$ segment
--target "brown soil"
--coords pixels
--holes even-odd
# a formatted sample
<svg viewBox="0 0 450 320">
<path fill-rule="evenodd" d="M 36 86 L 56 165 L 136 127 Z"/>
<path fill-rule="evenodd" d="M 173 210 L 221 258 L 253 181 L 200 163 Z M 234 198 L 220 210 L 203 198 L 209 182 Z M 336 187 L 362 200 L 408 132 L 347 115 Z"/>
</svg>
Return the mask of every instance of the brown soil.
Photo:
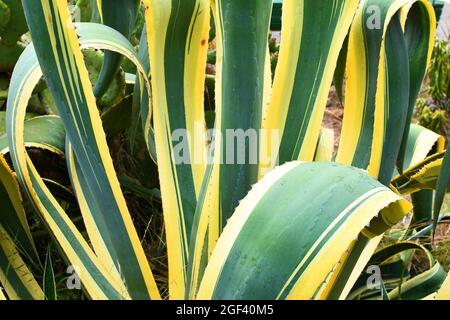
<svg viewBox="0 0 450 320">
<path fill-rule="evenodd" d="M 342 123 L 344 111 L 342 104 L 339 99 L 333 86 L 330 91 L 326 109 L 324 114 L 323 123 L 323 127 L 335 130 L 334 131 L 335 141 L 335 154 L 337 151 L 340 137 L 341 133 Z"/>
</svg>

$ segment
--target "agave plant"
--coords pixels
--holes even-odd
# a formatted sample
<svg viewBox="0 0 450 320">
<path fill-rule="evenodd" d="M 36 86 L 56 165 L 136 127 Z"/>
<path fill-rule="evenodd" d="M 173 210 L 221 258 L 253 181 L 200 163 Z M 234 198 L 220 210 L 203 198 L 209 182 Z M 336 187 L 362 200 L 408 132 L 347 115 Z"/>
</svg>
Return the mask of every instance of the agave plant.
<svg viewBox="0 0 450 320">
<path fill-rule="evenodd" d="M 50 254 L 42 267 L 25 211 L 36 211 L 68 265 L 73 267 L 86 295 L 93 299 L 161 299 L 161 293 L 134 224 L 106 139 L 129 116 L 129 144 L 133 150 L 142 136 L 147 154 L 157 163 L 168 261 L 169 299 L 339 299 L 374 296 L 367 290 L 363 271 L 367 264 L 397 270 L 392 258 L 405 260 L 404 254 L 419 249 L 428 255 L 428 270 L 408 279 L 398 287 L 398 272 L 381 282 L 383 298 L 450 299 L 450 282 L 443 268 L 416 239 L 431 234 L 442 217 L 440 211 L 450 177 L 450 156 L 446 155 L 444 138 L 420 126 L 411 125 L 413 110 L 433 49 L 436 21 L 432 5 L 426 0 L 285 0 L 283 4 L 282 35 L 278 62 L 272 82 L 268 38 L 272 7 L 272 0 L 144 0 L 145 25 L 138 51 L 129 43 L 141 1 L 77 1 L 92 11 L 82 17 L 96 22 L 75 23 L 66 0 L 21 1 L 32 40 L 16 63 L 9 87 L 6 114 L 6 133 L 0 140 L 1 150 L 13 166 L 0 157 L 2 213 L 0 219 L 0 281 L 9 299 L 54 299 L 55 285 Z M 215 124 L 208 142 L 204 107 L 205 67 L 207 59 L 209 31 L 212 17 L 216 31 Z M 61 185 L 42 176 L 26 148 L 41 148 L 66 160 L 71 186 Z M 337 155 L 333 157 L 334 133 L 322 128 L 322 120 L 333 79 L 344 100 L 344 121 Z M 135 74 L 125 76 L 131 99 L 104 111 L 97 102 L 107 93 L 124 57 L 134 64 Z M 33 117 L 27 113 L 28 102 L 37 84 L 44 79 L 55 107 L 55 114 Z M 420 228 L 413 224 L 390 245 L 377 250 L 384 234 L 413 210 L 414 220 L 431 224 Z M 93 85 L 84 50 L 106 50 L 100 71 Z M 80 230 L 61 200 L 62 194 L 73 190 L 85 227 Z M 230 131 L 243 131 L 245 138 L 236 146 Z M 44 268 L 43 286 L 36 279 L 33 269 Z M 143 177 L 150 179 L 152 167 L 148 165 Z M 403 197 L 412 193 L 413 206 Z M 187 136 L 175 138 L 175 132 L 184 132 Z"/>
</svg>

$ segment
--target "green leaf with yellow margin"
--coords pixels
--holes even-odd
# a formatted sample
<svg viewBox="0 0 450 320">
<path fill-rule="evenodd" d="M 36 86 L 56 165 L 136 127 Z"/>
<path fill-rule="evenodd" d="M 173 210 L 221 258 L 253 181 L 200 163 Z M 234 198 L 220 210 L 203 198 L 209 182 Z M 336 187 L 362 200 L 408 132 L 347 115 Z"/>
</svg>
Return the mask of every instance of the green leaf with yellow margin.
<svg viewBox="0 0 450 320">
<path fill-rule="evenodd" d="M 104 168 L 113 168 L 99 117 L 75 32 L 70 22 L 65 1 L 46 1 L 39 3 L 26 3 L 25 10 L 34 13 L 26 15 L 35 38 L 40 37 L 38 54 L 46 68 L 43 73 L 53 70 L 57 71 L 46 77 L 53 95 L 59 106 L 59 112 L 78 157 L 81 166 L 85 172 L 94 172 L 85 175 L 93 180 L 89 192 L 99 193 L 97 198 L 102 207 L 102 213 L 107 215 L 117 229 L 114 239 L 117 247 L 110 248 L 109 254 L 115 252 L 123 257 L 114 260 L 115 268 L 120 270 L 120 278 L 110 270 L 112 266 L 105 266 L 92 252 L 56 201 L 51 195 L 29 160 L 23 153 L 23 134 L 21 126 L 23 107 L 18 100 L 12 100 L 8 110 L 12 125 L 9 129 L 10 147 L 14 146 L 16 150 L 12 150 L 12 158 L 22 183 L 31 199 L 62 246 L 69 260 L 81 268 L 83 286 L 91 297 L 119 299 L 131 296 L 135 298 L 159 298 L 158 291 L 127 209 L 114 171 Z M 94 25 L 83 43 L 84 48 L 92 46 L 117 51 L 136 61 L 131 44 L 117 36 L 114 42 L 103 39 L 114 33 L 112 29 L 103 29 Z M 27 70 L 17 71 L 16 80 L 20 84 L 24 77 L 34 84 L 40 76 L 40 71 L 33 55 L 33 46 L 29 46 L 28 54 L 22 58 Z M 30 90 L 21 85 L 13 95 L 25 99 Z M 47 28 L 48 25 L 42 25 L 40 17 L 45 10 L 46 17 L 51 17 L 54 28 Z M 142 77 L 146 78 L 143 70 L 138 68 Z M 135 260 L 129 258 L 132 251 L 135 255 Z M 63 48 L 55 45 L 58 37 L 58 44 L 64 44 Z M 101 178 L 106 179 L 102 184 L 97 183 Z M 76 92 L 84 92 L 81 96 Z M 91 233 L 91 237 L 99 236 Z M 78 29 L 84 29 L 81 24 Z"/>
<path fill-rule="evenodd" d="M 241 203 L 227 225 L 214 250 L 210 261 L 206 269 L 197 297 L 199 299 L 326 299 L 328 295 L 328 288 L 343 255 L 361 231 L 376 237 L 398 222 L 411 209 L 411 205 L 389 189 L 368 176 L 364 171 L 332 163 L 310 163 L 292 162 L 277 168 L 266 175 L 250 192 Z"/>
<path fill-rule="evenodd" d="M 44 300 L 44 293 L 24 261 L 16 247 L 15 241 L 7 234 L 4 228 L 0 225 L 0 282 L 10 300 Z M 0 297 L 4 294 L 0 292 Z"/>
<path fill-rule="evenodd" d="M 189 258 L 189 245 L 191 230 L 206 164 L 206 130 L 203 101 L 204 97 L 205 68 L 207 56 L 210 13 L 210 0 L 144 0 L 152 89 L 153 131 L 146 117 L 147 104 L 141 102 L 141 115 L 148 148 L 151 155 L 155 143 L 159 174 L 169 263 L 169 298 L 180 299 L 185 298 L 186 270 Z"/>
</svg>

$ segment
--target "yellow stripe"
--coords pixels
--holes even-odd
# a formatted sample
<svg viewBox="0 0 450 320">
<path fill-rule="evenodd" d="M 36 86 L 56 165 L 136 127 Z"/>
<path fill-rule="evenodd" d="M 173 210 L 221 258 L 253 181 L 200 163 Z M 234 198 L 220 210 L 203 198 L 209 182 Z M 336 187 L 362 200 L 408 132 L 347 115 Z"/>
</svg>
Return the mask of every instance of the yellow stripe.
<svg viewBox="0 0 450 320">
<path fill-rule="evenodd" d="M 423 189 L 435 189 L 435 185 L 439 176 L 440 171 L 442 166 L 443 159 L 442 158 L 427 164 L 416 173 L 410 177 L 408 182 L 408 186 L 403 186 L 398 190 L 403 194 L 410 194 Z M 398 178 L 397 176 L 394 180 Z"/>
<path fill-rule="evenodd" d="M 266 120 L 268 110 L 269 110 L 270 103 L 272 92 L 272 75 L 271 56 L 269 46 L 267 47 L 264 74 L 264 80 L 263 101 L 262 116 L 261 123 Z"/>
<path fill-rule="evenodd" d="M 346 299 L 351 290 L 372 256 L 382 239 L 384 235 L 382 235 L 369 240 L 369 242 L 364 249 L 362 253 L 358 258 L 357 262 L 353 268 L 349 277 L 338 299 L 341 300 Z M 327 299 L 336 281 L 346 265 L 347 260 L 349 257 L 355 245 L 358 240 L 354 240 L 345 252 L 337 265 L 335 270 L 331 275 L 324 287 L 320 290 L 315 298 L 319 300 Z"/>
<path fill-rule="evenodd" d="M 400 21 L 402 28 L 403 31 L 405 31 L 405 28 L 407 20 L 408 15 L 410 10 L 414 3 L 414 1 L 411 1 L 411 2 L 403 6 L 400 10 Z"/>
<path fill-rule="evenodd" d="M 214 133 L 218 132 L 217 136 L 215 136 L 212 148 L 209 150 L 209 154 L 213 154 L 213 167 L 210 180 L 206 194 L 205 204 L 207 205 L 201 208 L 203 216 L 205 210 L 209 217 L 208 242 L 208 254 L 211 255 L 215 247 L 221 231 L 220 229 L 221 211 L 219 200 L 220 176 L 220 167 L 222 156 L 222 137 L 220 133 L 222 120 L 222 85 L 223 49 L 222 45 L 223 41 L 223 29 L 221 13 L 221 2 L 219 1 L 213 0 L 212 5 L 214 17 L 214 21 L 216 22 L 216 75 L 215 90 L 216 114 L 215 123 L 217 124 Z"/>
<path fill-rule="evenodd" d="M 376 179 L 378 178 L 381 165 L 383 150 L 385 139 L 385 129 L 386 125 L 385 118 L 385 112 L 386 86 L 389 80 L 388 70 L 385 66 L 386 61 L 385 52 L 385 40 L 383 39 L 381 46 L 379 65 L 379 71 L 377 81 L 376 99 L 375 103 L 374 126 L 372 145 L 371 155 L 368 169 L 369 175 Z"/>
<path fill-rule="evenodd" d="M 389 191 L 375 192 L 376 188 L 371 196 L 361 204 L 358 207 L 341 226 L 334 236 L 327 243 L 314 258 L 307 268 L 301 275 L 287 297 L 289 299 L 309 299 L 313 298 L 318 289 L 325 279 L 332 271 L 333 267 L 337 264 L 342 255 L 363 228 L 384 208 L 391 203 L 402 202 L 406 205 L 407 202 L 395 194 Z M 404 216 L 409 211 L 403 211 Z M 408 205 L 409 209 L 412 207 Z"/>
<path fill-rule="evenodd" d="M 23 261 L 12 240 L 7 234 L 1 225 L 0 228 L 0 245 L 1 249 L 8 258 L 10 264 L 9 268 L 12 269 L 8 272 L 15 272 L 22 283 L 34 300 L 43 300 L 45 295 L 31 272 L 28 268 L 24 261 Z M 8 280 L 7 274 L 4 274 L 0 268 L 0 283 L 2 283 L 8 296 L 12 300 L 20 299 L 12 284 Z"/>
<path fill-rule="evenodd" d="M 206 244 L 208 251 L 208 258 L 210 257 L 215 247 L 220 234 L 219 225 L 221 218 L 221 214 L 219 204 L 219 188 L 220 166 L 222 155 L 221 147 L 222 145 L 221 134 L 218 134 L 214 139 L 210 147 L 207 152 L 208 161 L 212 162 L 212 170 L 204 197 L 204 202 L 200 209 L 200 220 L 196 234 L 194 251 L 191 260 L 192 266 L 190 286 L 190 299 L 194 299 L 197 292 L 197 288 L 199 280 L 200 265 L 204 247 Z M 220 1 L 219 3 L 215 0 L 211 0 L 211 7 L 216 27 L 216 57 L 215 108 L 216 112 L 215 119 L 216 127 L 220 126 L 222 119 L 222 59 L 223 55 L 222 42 L 223 29 L 220 23 L 221 19 L 219 11 Z"/>
<path fill-rule="evenodd" d="M 186 124 L 186 128 L 189 135 L 187 136 L 194 140 L 189 141 L 192 169 L 196 196 L 198 199 L 205 170 L 205 164 L 206 146 L 204 138 L 206 134 L 206 127 L 204 115 L 204 91 L 206 71 L 205 67 L 207 59 L 208 44 L 210 20 L 210 9 L 209 0 L 196 0 L 196 6 L 199 6 L 198 16 L 193 15 L 191 20 L 190 31 L 193 37 L 189 40 L 190 45 L 186 46 L 185 59 L 184 82 L 184 96 Z"/>
<path fill-rule="evenodd" d="M 445 145 L 445 137 L 441 136 L 430 130 L 426 129 L 427 130 L 422 130 L 417 138 L 416 143 L 411 161 L 409 167 L 413 166 L 418 164 L 424 160 L 430 152 L 433 146 L 437 145 L 437 152 L 443 152 L 443 145 Z M 415 124 L 411 126 L 416 126 Z"/>
<path fill-rule="evenodd" d="M 263 102 L 261 123 L 263 123 L 267 117 L 267 114 L 269 110 L 272 93 L 272 71 L 270 50 L 267 46 L 264 74 Z M 271 159 L 272 153 L 276 151 L 271 149 L 268 144 L 272 142 L 271 132 L 262 130 L 260 136 L 260 149 L 259 160 L 260 162 L 258 170 L 258 181 L 262 178 L 266 172 L 263 170 L 268 170 L 272 167 L 267 163 L 262 163 Z M 264 129 L 263 124 L 262 127 Z"/>
<path fill-rule="evenodd" d="M 165 52 L 161 48 L 161 44 L 165 44 L 168 25 L 170 20 L 171 9 L 171 1 L 159 0 L 143 0 L 146 6 L 145 15 L 147 23 L 147 33 L 152 76 L 154 124 L 155 139 L 158 161 L 158 169 L 160 177 L 161 193 L 163 196 L 163 212 L 165 224 L 167 246 L 168 250 L 169 280 L 169 295 L 170 299 L 183 299 L 185 292 L 185 264 L 184 251 L 186 247 L 186 239 L 181 235 L 185 233 L 183 222 L 180 218 L 183 214 L 182 208 L 178 208 L 177 203 L 180 203 L 178 186 L 176 184 L 176 171 L 173 172 L 171 166 L 173 160 L 169 154 L 171 147 L 167 138 L 167 132 L 171 132 L 169 127 L 168 112 L 166 97 L 164 58 Z"/>
<path fill-rule="evenodd" d="M 363 12 L 363 7 L 361 3 L 350 32 L 349 37 L 346 72 L 346 91 L 347 93 L 345 101 L 345 115 L 343 121 L 342 129 L 336 162 L 348 165 L 352 165 L 354 156 L 359 140 L 359 134 L 362 130 L 364 110 L 361 106 L 364 106 L 366 98 L 367 75 L 365 67 L 367 63 L 365 54 L 366 50 L 363 29 L 364 29 Z"/>
<path fill-rule="evenodd" d="M 315 144 L 319 137 L 323 116 L 325 110 L 329 92 L 333 78 L 336 64 L 339 54 L 352 22 L 359 2 L 359 0 L 346 0 L 342 11 L 343 13 L 338 22 L 335 31 L 328 55 L 326 58 L 326 63 L 324 71 L 313 109 L 314 111 L 309 122 L 307 131 L 304 140 L 312 143 L 304 143 L 301 148 L 298 160 L 305 161 L 312 161 L 313 159 L 316 148 Z"/>
<path fill-rule="evenodd" d="M 103 21 L 102 3 L 102 0 L 97 0 L 97 10 L 98 10 L 101 21 Z"/>
<path fill-rule="evenodd" d="M 427 69 L 429 67 L 433 53 L 434 43 L 436 35 L 437 24 L 435 11 L 432 5 L 429 1 L 425 0 L 419 0 L 419 2 L 423 4 L 427 10 L 430 18 L 430 36 L 428 49 L 427 64 Z M 448 1 L 450 4 L 450 1 L 446 0 L 443 1 Z"/>
<path fill-rule="evenodd" d="M 260 150 L 270 155 L 278 152 L 278 150 L 272 150 L 271 146 L 279 147 L 285 127 L 285 124 L 292 95 L 295 82 L 295 76 L 301 47 L 301 43 L 303 28 L 303 23 L 301 23 L 304 13 L 304 0 L 285 0 L 283 4 L 282 29 L 282 41 L 280 45 L 279 57 L 274 79 L 270 102 L 267 110 L 262 120 L 262 129 L 267 132 L 267 143 L 265 150 Z M 259 170 L 261 176 L 272 168 L 266 164 L 261 164 Z M 271 132 L 278 129 L 278 141 L 273 142 Z"/>
<path fill-rule="evenodd" d="M 206 210 L 202 210 L 202 214 L 198 225 L 196 237 L 194 240 L 195 242 L 195 246 L 194 251 L 191 257 L 192 270 L 190 275 L 191 277 L 189 285 L 190 290 L 189 295 L 189 300 L 194 300 L 198 289 L 200 266 L 204 246 L 206 245 L 206 236 L 209 223 L 209 216 L 205 214 Z"/>
<path fill-rule="evenodd" d="M 450 275 L 448 275 L 445 281 L 438 292 L 435 298 L 437 300 L 450 300 Z"/>
<path fill-rule="evenodd" d="M 334 141 L 335 137 L 333 129 L 323 128 L 322 128 L 320 136 L 315 155 L 315 157 L 314 161 L 318 162 L 323 161 L 331 161 L 333 157 L 334 149 Z"/>
<path fill-rule="evenodd" d="M 324 282 L 317 291 L 313 298 L 316 300 L 326 300 L 331 290 L 335 284 L 347 261 L 354 246 L 357 242 L 357 240 L 353 240 L 350 244 L 348 248 L 343 252 L 338 261 L 332 268 L 331 272 L 326 278 Z"/>
</svg>

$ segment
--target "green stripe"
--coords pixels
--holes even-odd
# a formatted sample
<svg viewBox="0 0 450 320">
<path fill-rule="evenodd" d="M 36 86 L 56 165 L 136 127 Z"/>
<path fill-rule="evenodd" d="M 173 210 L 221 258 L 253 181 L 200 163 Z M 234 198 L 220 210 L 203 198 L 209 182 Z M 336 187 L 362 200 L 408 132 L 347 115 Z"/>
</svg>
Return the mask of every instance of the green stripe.
<svg viewBox="0 0 450 320">
<path fill-rule="evenodd" d="M 409 12 L 405 27 L 404 37 L 408 51 L 409 61 L 410 84 L 409 93 L 409 103 L 406 118 L 406 124 L 403 135 L 398 161 L 398 168 L 403 168 L 404 155 L 407 141 L 410 130 L 413 113 L 417 98 L 419 94 L 426 71 L 426 63 L 429 50 L 429 45 L 431 24 L 430 17 L 428 12 L 421 2 L 414 3 Z"/>
<path fill-rule="evenodd" d="M 184 98 L 184 89 L 185 91 L 184 76 L 186 50 L 189 50 L 191 44 L 190 27 L 192 17 L 197 17 L 200 4 L 195 0 L 171 0 L 172 4 L 172 8 L 166 38 L 164 52 L 166 96 L 169 121 L 166 128 L 171 132 L 167 132 L 167 139 L 172 145 L 171 150 L 179 141 L 172 141 L 172 134 L 175 130 L 187 128 L 185 114 L 192 111 L 186 109 Z M 189 239 L 192 223 L 197 202 L 194 185 L 194 181 L 191 164 L 177 163 L 172 169 L 177 180 L 175 185 L 178 185 L 179 212 L 184 214 L 180 221 L 184 221 L 186 229 L 182 231 L 186 233 L 182 238 Z M 187 158 L 193 160 L 193 155 L 188 154 Z M 189 152 L 189 150 L 184 150 L 184 152 Z"/>
<path fill-rule="evenodd" d="M 389 24 L 386 36 L 386 74 L 385 127 L 384 139 L 381 163 L 378 179 L 385 185 L 389 185 L 393 175 L 401 143 L 404 130 L 406 125 L 409 106 L 409 75 L 408 54 L 400 21 L 399 14 L 396 14 Z"/>
<path fill-rule="evenodd" d="M 284 130 L 281 142 L 279 154 L 279 160 L 280 164 L 293 160 L 297 160 L 301 149 L 304 143 L 316 143 L 309 141 L 305 142 L 305 136 L 309 128 L 310 119 L 315 111 L 314 107 L 318 97 L 318 92 L 323 83 L 323 75 L 328 62 L 328 57 L 333 39 L 335 38 L 336 28 L 338 24 L 345 5 L 345 1 L 332 0 L 325 3 L 321 1 L 304 1 L 304 15 L 302 20 L 303 28 L 300 51 L 295 72 L 295 80 Z"/>
<path fill-rule="evenodd" d="M 264 84 L 264 73 L 268 33 L 272 4 L 270 0 L 235 1 L 230 0 L 217 0 L 219 14 L 222 43 L 217 44 L 222 47 L 222 78 L 219 82 L 221 86 L 222 99 L 219 103 L 221 116 L 221 123 L 216 125 L 216 129 L 222 136 L 222 146 L 215 152 L 220 152 L 221 158 L 225 163 L 220 166 L 219 198 L 221 211 L 221 219 L 219 229 L 223 228 L 241 199 L 246 195 L 252 185 L 257 181 L 258 169 L 258 164 L 249 164 L 248 155 L 253 146 L 247 140 L 244 148 L 239 148 L 234 140 L 234 149 L 230 150 L 235 154 L 232 158 L 227 152 L 227 143 L 233 143 L 226 138 L 227 130 L 259 130 L 261 126 Z M 246 157 L 245 164 L 238 164 L 238 157 L 244 153 Z M 227 156 L 232 160 L 232 164 L 227 164 Z"/>
<path fill-rule="evenodd" d="M 364 38 L 366 49 L 365 53 L 366 65 L 366 88 L 364 108 L 364 114 L 362 122 L 362 127 L 352 163 L 353 166 L 365 169 L 368 167 L 370 159 L 373 134 L 376 94 L 381 47 L 381 41 L 383 37 L 383 24 L 386 18 L 387 11 L 392 3 L 386 1 L 382 2 L 378 0 L 368 0 L 364 3 L 362 23 Z M 366 23 L 373 12 L 367 10 L 366 8 L 374 5 L 380 10 L 381 29 L 368 29 Z"/>
</svg>

